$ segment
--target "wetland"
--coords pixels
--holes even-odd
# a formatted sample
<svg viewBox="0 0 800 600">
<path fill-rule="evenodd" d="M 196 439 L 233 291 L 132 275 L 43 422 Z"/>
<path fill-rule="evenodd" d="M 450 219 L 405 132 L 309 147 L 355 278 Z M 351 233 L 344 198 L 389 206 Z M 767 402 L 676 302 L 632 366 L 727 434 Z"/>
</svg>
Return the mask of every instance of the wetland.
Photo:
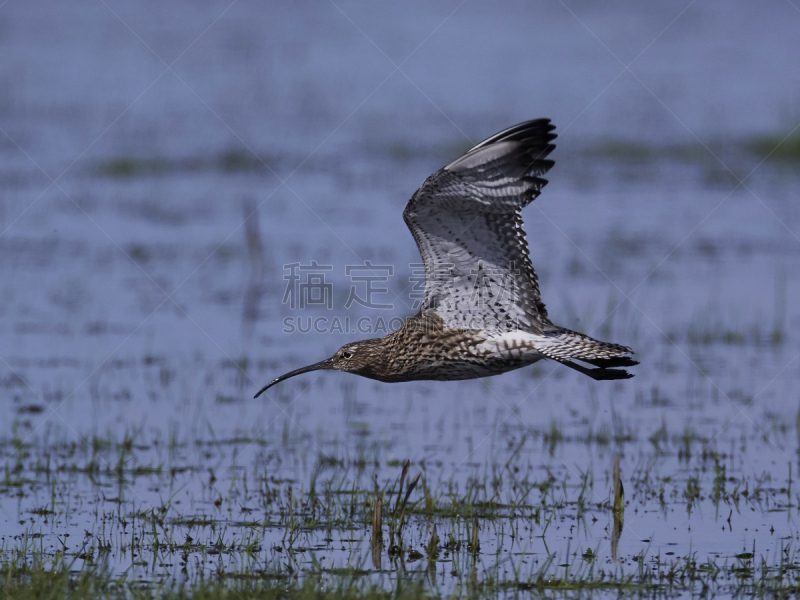
<svg viewBox="0 0 800 600">
<path fill-rule="evenodd" d="M 0 6 L 0 50 L 15 59 L 0 63 L 0 412 L 0 587 L 5 597 L 516 597 L 788 595 L 800 590 L 800 344 L 800 230 L 796 79 L 781 79 L 800 47 L 800 20 L 706 3 L 679 13 L 614 4 L 607 14 L 582 5 L 517 7 L 531 19 L 517 21 L 480 6 L 420 7 L 414 19 L 393 8 L 394 30 L 367 6 L 346 4 L 322 14 L 276 5 L 172 4 L 150 8 L 85 3 L 38 13 L 12 1 Z M 553 117 L 559 136 L 547 188 L 522 216 L 549 316 L 557 323 L 634 349 L 639 362 L 632 380 L 595 382 L 550 361 L 482 381 L 384 384 L 340 373 L 312 373 L 285 382 L 252 399 L 263 384 L 284 372 L 329 356 L 344 343 L 373 335 L 350 328 L 362 317 L 374 329 L 416 313 L 419 256 L 400 213 L 423 179 L 473 143 L 515 121 Z M 481 42 L 484 27 L 497 27 L 533 53 L 542 51 L 523 23 L 550 22 L 540 43 L 582 60 L 539 64 L 536 77 L 520 78 L 500 45 Z M 286 319 L 324 320 L 346 326 L 286 331 Z M 377 293 L 366 307 L 364 281 L 352 277 L 368 260 Z M 571 11 L 626 61 L 637 60 L 627 75 Z M 766 33 L 784 50 L 777 57 L 748 37 Z M 753 48 L 753 55 L 733 62 L 729 39 Z M 315 280 L 322 296 L 301 296 Z M 701 25 L 724 14 L 713 32 Z"/>
</svg>

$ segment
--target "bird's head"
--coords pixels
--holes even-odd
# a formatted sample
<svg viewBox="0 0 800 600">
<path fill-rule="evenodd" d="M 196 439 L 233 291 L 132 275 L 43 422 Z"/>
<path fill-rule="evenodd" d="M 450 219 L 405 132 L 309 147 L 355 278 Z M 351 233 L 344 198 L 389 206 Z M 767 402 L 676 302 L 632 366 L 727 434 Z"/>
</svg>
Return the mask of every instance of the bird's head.
<svg viewBox="0 0 800 600">
<path fill-rule="evenodd" d="M 366 340 L 347 344 L 341 347 L 332 357 L 305 367 L 289 372 L 276 378 L 266 385 L 256 394 L 255 398 L 274 385 L 291 377 L 316 370 L 336 370 L 371 377 L 377 357 L 375 340 Z"/>
</svg>

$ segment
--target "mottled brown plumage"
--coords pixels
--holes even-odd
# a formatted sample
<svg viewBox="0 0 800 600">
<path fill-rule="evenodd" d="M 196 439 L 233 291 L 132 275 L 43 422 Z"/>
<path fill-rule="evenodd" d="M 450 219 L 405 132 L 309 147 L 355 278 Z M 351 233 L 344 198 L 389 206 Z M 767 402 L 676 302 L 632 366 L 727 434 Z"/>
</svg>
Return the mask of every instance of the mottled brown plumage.
<svg viewBox="0 0 800 600">
<path fill-rule="evenodd" d="M 428 178 L 407 204 L 403 216 L 416 242 L 425 265 L 426 285 L 420 313 L 408 319 L 400 329 L 384 337 L 345 344 L 333 357 L 278 377 L 263 388 L 255 397 L 282 380 L 313 370 L 339 370 L 386 382 L 469 379 L 499 374 L 549 358 L 598 380 L 632 378 L 631 373 L 613 368 L 637 365 L 630 348 L 604 342 L 553 324 L 548 317 L 531 262 L 522 225 L 521 209 L 538 197 L 547 181 L 541 177 L 555 164 L 546 158 L 553 149 L 554 127 L 547 118 L 521 123 L 489 138 Z M 586 368 L 572 361 L 578 360 L 598 368 Z"/>
</svg>

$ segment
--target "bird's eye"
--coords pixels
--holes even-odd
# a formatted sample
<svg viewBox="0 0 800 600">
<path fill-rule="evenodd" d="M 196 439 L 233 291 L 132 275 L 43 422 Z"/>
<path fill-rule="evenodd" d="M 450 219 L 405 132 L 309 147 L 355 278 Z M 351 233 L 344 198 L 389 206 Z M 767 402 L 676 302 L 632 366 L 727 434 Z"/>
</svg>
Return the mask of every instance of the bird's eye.
<svg viewBox="0 0 800 600">
<path fill-rule="evenodd" d="M 354 355 L 350 352 L 346 351 L 341 355 L 343 359 L 349 359 Z"/>
</svg>

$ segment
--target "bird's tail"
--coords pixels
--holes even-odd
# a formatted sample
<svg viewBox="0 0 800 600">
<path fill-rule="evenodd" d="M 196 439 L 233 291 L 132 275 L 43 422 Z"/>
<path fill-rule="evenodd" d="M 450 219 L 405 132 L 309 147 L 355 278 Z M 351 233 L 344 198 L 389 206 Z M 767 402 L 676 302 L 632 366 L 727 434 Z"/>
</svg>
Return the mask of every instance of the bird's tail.
<svg viewBox="0 0 800 600">
<path fill-rule="evenodd" d="M 562 363 L 596 379 L 621 379 L 633 377 L 633 375 L 624 370 L 618 370 L 613 368 L 634 366 L 639 363 L 632 358 L 633 351 L 625 346 L 600 341 L 583 334 L 563 328 L 559 328 L 547 332 L 543 340 L 537 342 L 536 349 L 547 357 Z M 572 360 L 578 360 L 600 368 L 594 369 L 588 369 L 575 364 Z"/>
</svg>

